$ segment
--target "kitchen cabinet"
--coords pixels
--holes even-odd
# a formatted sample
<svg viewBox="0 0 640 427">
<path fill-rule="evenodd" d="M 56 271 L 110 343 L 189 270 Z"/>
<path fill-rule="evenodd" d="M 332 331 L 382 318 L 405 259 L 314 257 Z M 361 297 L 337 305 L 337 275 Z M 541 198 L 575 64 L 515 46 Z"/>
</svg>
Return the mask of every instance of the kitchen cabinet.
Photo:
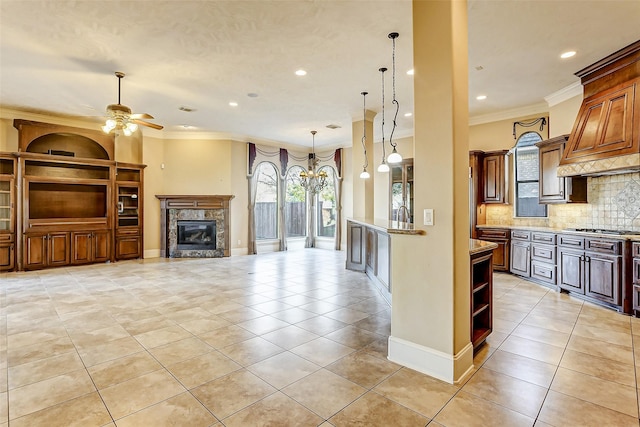
<svg viewBox="0 0 640 427">
<path fill-rule="evenodd" d="M 483 156 L 483 164 L 482 168 L 483 178 L 483 203 L 492 204 L 504 204 L 509 202 L 508 197 L 508 179 L 507 156 L 508 150 L 500 150 L 502 151 L 485 152 Z"/>
<path fill-rule="evenodd" d="M 347 221 L 347 244 L 346 265 L 346 269 L 356 271 L 360 271 L 364 272 L 366 268 L 366 244 L 365 246 L 367 229 L 364 225 L 350 221 Z"/>
<path fill-rule="evenodd" d="M 569 135 L 563 135 L 558 137 L 537 143 L 539 150 L 539 202 L 548 204 L 557 203 L 587 203 L 587 177 L 558 177 L 557 173 Z"/>
<path fill-rule="evenodd" d="M 493 255 L 492 262 L 494 271 L 509 271 L 510 265 L 510 230 L 506 229 L 492 228 L 479 228 L 477 233 L 478 239 L 495 243 L 499 246 L 493 250 Z"/>
<path fill-rule="evenodd" d="M 111 251 L 110 246 L 111 234 L 110 230 L 102 230 L 98 231 L 84 231 L 71 233 L 71 248 L 72 252 L 71 261 L 72 264 L 82 264 L 94 262 L 105 262 L 110 259 L 110 255 Z"/>
<path fill-rule="evenodd" d="M 583 295 L 592 299 L 622 308 L 623 304 L 621 300 L 623 281 L 622 262 L 623 264 L 622 249 L 623 242 L 609 239 L 584 238 L 580 236 L 566 235 L 559 235 L 558 252 L 559 275 L 558 286 L 563 289 Z"/>
<path fill-rule="evenodd" d="M 556 235 L 552 233 L 533 231 L 531 237 L 531 265 L 530 269 L 531 279 L 545 285 L 549 285 L 555 288 L 556 284 L 556 273 L 557 269 L 556 262 Z"/>
<path fill-rule="evenodd" d="M 514 231 L 511 232 L 510 273 L 526 277 L 530 277 L 530 265 L 531 260 L 530 253 L 530 231 Z"/>
<path fill-rule="evenodd" d="M 640 315 L 640 242 L 633 242 L 632 245 L 632 269 L 633 291 L 633 311 L 636 316 Z"/>
<path fill-rule="evenodd" d="M 29 234 L 25 235 L 24 256 L 24 269 L 27 270 L 64 266 L 70 264 L 70 232 L 53 232 L 44 234 L 40 233 Z"/>
<path fill-rule="evenodd" d="M 483 209 L 482 205 L 483 191 L 483 178 L 482 173 L 483 151 L 469 151 L 469 204 L 470 226 L 470 235 L 473 240 L 478 238 L 476 225 L 481 224 L 485 224 L 486 220 L 486 209 Z"/>
</svg>

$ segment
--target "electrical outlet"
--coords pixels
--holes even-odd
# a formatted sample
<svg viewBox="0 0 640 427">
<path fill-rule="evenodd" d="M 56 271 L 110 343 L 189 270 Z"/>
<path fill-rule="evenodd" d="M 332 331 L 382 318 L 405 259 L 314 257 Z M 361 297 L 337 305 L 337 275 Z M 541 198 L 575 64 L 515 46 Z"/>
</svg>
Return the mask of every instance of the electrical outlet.
<svg viewBox="0 0 640 427">
<path fill-rule="evenodd" d="M 434 210 L 432 209 L 424 209 L 423 219 L 424 225 L 434 225 Z"/>
<path fill-rule="evenodd" d="M 239 245 L 241 245 L 241 240 L 238 240 L 237 243 Z"/>
</svg>

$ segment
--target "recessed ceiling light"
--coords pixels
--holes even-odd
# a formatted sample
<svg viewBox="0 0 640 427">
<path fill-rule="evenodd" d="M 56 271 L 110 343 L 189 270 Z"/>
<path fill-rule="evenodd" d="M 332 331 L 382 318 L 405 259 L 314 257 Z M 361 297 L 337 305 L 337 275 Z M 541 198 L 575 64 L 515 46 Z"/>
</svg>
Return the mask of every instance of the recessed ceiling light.
<svg viewBox="0 0 640 427">
<path fill-rule="evenodd" d="M 187 124 L 183 124 L 179 126 L 185 129 L 194 129 L 195 127 L 191 125 Z"/>
<path fill-rule="evenodd" d="M 475 69 L 478 71 L 480 71 L 484 69 L 484 67 L 480 65 L 476 66 L 475 65 Z"/>
<path fill-rule="evenodd" d="M 406 117 L 411 117 L 412 115 L 412 113 L 410 112 L 406 113 L 403 115 Z"/>
<path fill-rule="evenodd" d="M 414 75 L 414 69 L 411 69 L 407 71 L 407 75 Z"/>
<path fill-rule="evenodd" d="M 330 129 L 338 129 L 342 127 L 339 125 L 334 124 L 330 124 L 325 126 Z"/>
<path fill-rule="evenodd" d="M 196 111 L 196 109 L 191 107 L 185 106 L 180 106 L 179 109 L 180 111 L 187 112 L 192 112 Z"/>
<path fill-rule="evenodd" d="M 238 103 L 236 102 L 231 101 L 233 102 L 229 102 L 229 105 L 233 107 L 237 107 L 238 105 Z"/>
<path fill-rule="evenodd" d="M 485 95 L 480 95 L 475 98 L 478 100 L 484 100 L 488 97 Z"/>
<path fill-rule="evenodd" d="M 301 69 L 300 69 L 295 72 L 295 74 L 298 76 L 304 76 L 308 73 L 305 70 Z"/>
<path fill-rule="evenodd" d="M 257 93 L 248 93 L 247 96 L 253 98 L 255 98 L 259 96 Z"/>
<path fill-rule="evenodd" d="M 563 59 L 565 59 L 573 57 L 576 53 L 575 51 L 567 51 L 563 53 L 559 56 Z"/>
</svg>

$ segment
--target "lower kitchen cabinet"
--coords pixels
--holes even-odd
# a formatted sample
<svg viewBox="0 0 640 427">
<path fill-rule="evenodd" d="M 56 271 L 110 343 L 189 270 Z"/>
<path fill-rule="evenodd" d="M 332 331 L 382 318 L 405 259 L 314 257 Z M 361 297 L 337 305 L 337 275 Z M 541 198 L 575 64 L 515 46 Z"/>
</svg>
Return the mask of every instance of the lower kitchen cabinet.
<svg viewBox="0 0 640 427">
<path fill-rule="evenodd" d="M 0 271 L 9 271 L 13 269 L 15 265 L 15 247 L 13 242 L 0 242 Z"/>
<path fill-rule="evenodd" d="M 633 310 L 637 317 L 640 313 L 640 242 L 632 242 L 632 254 L 633 258 L 632 263 L 633 294 Z"/>
<path fill-rule="evenodd" d="M 486 228 L 479 228 L 477 232 L 478 239 L 495 243 L 499 246 L 493 250 L 493 271 L 509 271 L 510 265 L 510 229 Z"/>
<path fill-rule="evenodd" d="M 510 272 L 514 274 L 526 277 L 530 277 L 530 270 L 531 260 L 530 249 L 531 245 L 530 240 L 530 231 L 514 231 L 511 232 Z"/>
</svg>

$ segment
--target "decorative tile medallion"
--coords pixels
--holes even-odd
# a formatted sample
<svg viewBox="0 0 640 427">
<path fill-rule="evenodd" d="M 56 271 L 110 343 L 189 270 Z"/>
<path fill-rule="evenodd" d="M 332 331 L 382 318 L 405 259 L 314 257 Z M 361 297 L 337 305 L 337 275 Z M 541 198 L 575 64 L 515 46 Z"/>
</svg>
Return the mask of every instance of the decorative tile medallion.
<svg viewBox="0 0 640 427">
<path fill-rule="evenodd" d="M 626 217 L 632 219 L 638 217 L 640 214 L 640 184 L 634 180 L 629 180 L 622 190 L 616 195 L 616 203 L 619 210 L 624 212 Z"/>
</svg>

